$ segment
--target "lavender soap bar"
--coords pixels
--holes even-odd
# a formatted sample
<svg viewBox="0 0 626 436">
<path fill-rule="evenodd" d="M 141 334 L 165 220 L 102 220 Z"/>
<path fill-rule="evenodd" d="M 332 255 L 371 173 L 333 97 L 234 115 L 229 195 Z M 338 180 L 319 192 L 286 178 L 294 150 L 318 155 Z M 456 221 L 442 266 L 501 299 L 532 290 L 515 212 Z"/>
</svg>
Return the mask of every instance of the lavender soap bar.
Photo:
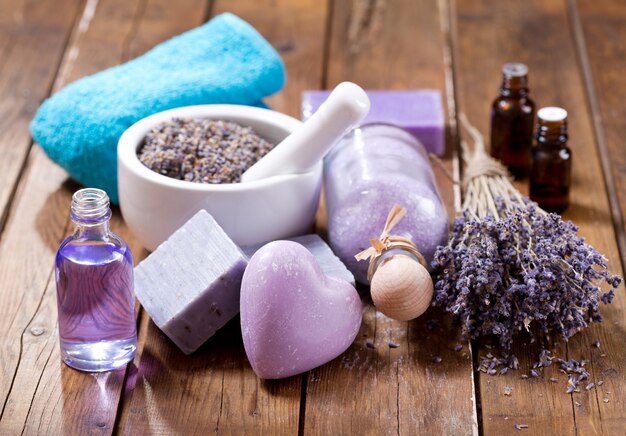
<svg viewBox="0 0 626 436">
<path fill-rule="evenodd" d="M 436 90 L 414 90 L 394 91 L 368 90 L 366 92 L 372 104 L 369 113 L 361 124 L 380 122 L 394 124 L 407 130 L 415 136 L 424 146 L 428 151 L 440 156 L 445 153 L 445 125 L 441 93 Z M 305 91 L 302 95 L 302 119 L 307 120 L 328 97 L 331 91 Z"/>
<path fill-rule="evenodd" d="M 308 234 L 306 235 L 289 238 L 287 240 L 298 243 L 306 248 L 315 257 L 319 264 L 323 273 L 328 276 L 337 278 L 347 282 L 355 286 L 355 278 L 342 261 L 334 254 L 332 250 L 320 236 L 316 234 Z M 251 258 L 264 244 L 247 247 L 242 248 L 247 257 Z"/>
<path fill-rule="evenodd" d="M 226 234 L 213 218 L 206 211 L 202 210 L 189 220 L 135 268 L 135 293 L 142 305 L 155 323 L 186 355 L 192 353 L 239 312 L 241 282 L 247 263 L 247 258 L 239 248 Z"/>
</svg>

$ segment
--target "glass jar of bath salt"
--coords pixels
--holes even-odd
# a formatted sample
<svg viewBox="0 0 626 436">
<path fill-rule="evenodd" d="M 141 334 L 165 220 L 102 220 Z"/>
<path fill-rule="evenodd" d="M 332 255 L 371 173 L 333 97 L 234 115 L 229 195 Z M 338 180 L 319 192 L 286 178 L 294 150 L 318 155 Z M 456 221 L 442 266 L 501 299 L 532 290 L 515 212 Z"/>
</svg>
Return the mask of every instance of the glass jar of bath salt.
<svg viewBox="0 0 626 436">
<path fill-rule="evenodd" d="M 447 213 L 439 195 L 429 158 L 422 144 L 406 130 L 391 124 L 375 123 L 361 126 L 344 136 L 325 158 L 324 169 L 325 194 L 328 216 L 328 239 L 333 250 L 353 273 L 359 282 L 367 284 L 368 262 L 357 262 L 354 256 L 370 246 L 370 241 L 379 237 L 384 227 L 388 215 L 395 203 L 407 209 L 407 215 L 394 227 L 393 234 L 411 239 L 429 264 L 437 247 L 446 240 L 448 225 Z"/>
<path fill-rule="evenodd" d="M 74 233 L 63 241 L 57 252 L 56 265 L 57 301 L 61 357 L 68 366 L 82 371 L 99 372 L 115 369 L 127 363 L 135 356 L 137 345 L 135 302 L 133 290 L 133 262 L 131 252 L 124 240 L 109 229 L 111 213 L 108 195 L 103 190 L 87 188 L 77 191 L 72 198 L 70 215 L 74 225 Z"/>
</svg>

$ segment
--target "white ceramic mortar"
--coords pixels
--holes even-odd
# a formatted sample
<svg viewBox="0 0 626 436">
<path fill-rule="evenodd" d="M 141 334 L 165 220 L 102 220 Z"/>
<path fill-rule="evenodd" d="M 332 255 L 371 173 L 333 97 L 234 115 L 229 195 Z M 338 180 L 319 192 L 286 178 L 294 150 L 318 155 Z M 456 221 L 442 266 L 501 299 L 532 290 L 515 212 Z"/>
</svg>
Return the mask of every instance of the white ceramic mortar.
<svg viewBox="0 0 626 436">
<path fill-rule="evenodd" d="M 152 251 L 198 211 L 203 208 L 210 213 L 234 241 L 241 246 L 253 245 L 308 232 L 313 222 L 319 201 L 322 173 L 322 163 L 317 164 L 313 171 L 301 174 L 282 175 L 245 183 L 229 184 L 202 184 L 173 179 L 150 170 L 139 161 L 137 151 L 147 133 L 158 124 L 176 117 L 183 118 L 207 118 L 231 121 L 246 126 L 250 126 L 261 136 L 276 145 L 302 124 L 297 119 L 274 111 L 254 107 L 233 105 L 198 105 L 178 108 L 161 112 L 147 117 L 132 125 L 121 137 L 118 144 L 118 183 L 120 206 L 125 222 L 143 245 Z"/>
</svg>

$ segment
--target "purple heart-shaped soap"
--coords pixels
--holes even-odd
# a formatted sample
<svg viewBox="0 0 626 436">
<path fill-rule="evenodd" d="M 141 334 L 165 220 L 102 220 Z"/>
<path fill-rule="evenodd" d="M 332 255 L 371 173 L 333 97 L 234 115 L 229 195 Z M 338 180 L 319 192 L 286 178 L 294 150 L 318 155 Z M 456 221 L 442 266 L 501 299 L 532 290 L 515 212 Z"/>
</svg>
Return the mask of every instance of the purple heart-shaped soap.
<svg viewBox="0 0 626 436">
<path fill-rule="evenodd" d="M 345 351 L 353 342 L 359 330 L 362 316 L 362 304 L 356 289 L 348 282 L 324 275 L 314 256 L 300 244 L 288 241 L 275 241 L 264 246 L 253 255 L 244 273 L 241 290 L 241 329 L 246 353 L 253 369 L 258 376 L 265 379 L 285 378 L 317 367 L 333 359 Z"/>
</svg>

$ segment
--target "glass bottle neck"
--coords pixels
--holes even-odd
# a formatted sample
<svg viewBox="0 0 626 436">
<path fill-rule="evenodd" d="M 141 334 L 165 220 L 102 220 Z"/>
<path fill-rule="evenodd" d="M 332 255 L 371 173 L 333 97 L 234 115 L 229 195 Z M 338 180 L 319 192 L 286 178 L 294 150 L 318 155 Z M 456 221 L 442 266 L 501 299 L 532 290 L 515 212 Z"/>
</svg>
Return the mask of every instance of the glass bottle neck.
<svg viewBox="0 0 626 436">
<path fill-rule="evenodd" d="M 565 120 L 561 121 L 551 122 L 540 119 L 537 128 L 536 140 L 538 144 L 555 147 L 561 147 L 565 145 L 568 139 L 567 128 L 567 124 Z"/>
<path fill-rule="evenodd" d="M 110 232 L 109 221 L 107 218 L 106 220 L 96 223 L 87 223 L 76 220 L 73 220 L 74 226 L 74 237 L 82 239 L 107 239 Z"/>
<path fill-rule="evenodd" d="M 515 96 L 522 97 L 528 95 L 528 83 L 527 76 L 511 76 L 503 75 L 503 81 L 501 86 L 500 93 L 503 96 Z"/>
<path fill-rule="evenodd" d="M 109 199 L 105 191 L 97 189 L 89 188 L 78 190 L 72 197 L 71 210 L 71 218 L 75 226 L 74 235 L 76 237 L 88 239 L 103 239 L 107 237 L 109 233 L 109 222 L 111 215 L 111 211 L 109 205 Z"/>
</svg>

